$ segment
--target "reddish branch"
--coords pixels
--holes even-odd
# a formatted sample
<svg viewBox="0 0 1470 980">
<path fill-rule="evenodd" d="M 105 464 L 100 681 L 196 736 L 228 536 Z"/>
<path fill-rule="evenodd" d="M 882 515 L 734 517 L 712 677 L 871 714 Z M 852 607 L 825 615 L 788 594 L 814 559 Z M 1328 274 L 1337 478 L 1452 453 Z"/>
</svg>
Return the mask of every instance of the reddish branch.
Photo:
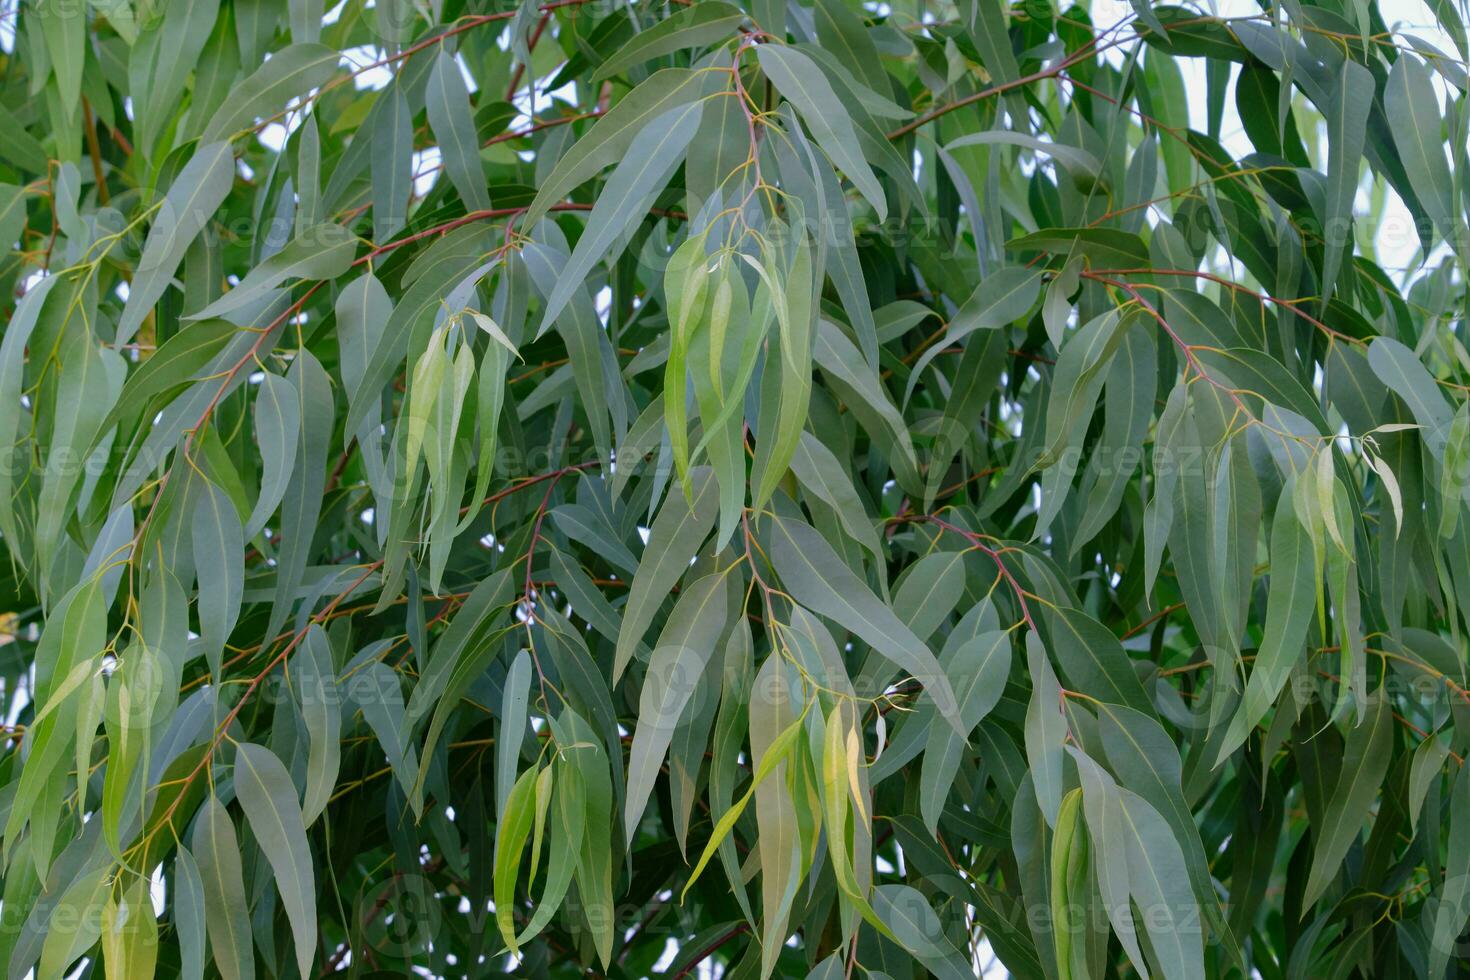
<svg viewBox="0 0 1470 980">
<path fill-rule="evenodd" d="M 962 536 L 975 548 L 991 558 L 1002 578 L 1006 581 L 1016 597 L 1024 619 L 1032 630 L 1037 629 L 1028 605 L 1028 594 L 1011 572 L 1002 557 L 1003 549 L 992 548 L 984 542 L 984 536 L 977 532 L 970 531 L 949 522 L 935 515 L 913 514 L 897 516 L 889 520 L 893 522 L 930 523 L 946 531 Z"/>
<path fill-rule="evenodd" d="M 725 933 L 713 940 L 697 953 L 695 957 L 678 972 L 673 976 L 672 980 L 680 980 L 695 971 L 697 967 L 727 943 L 747 931 L 749 927 L 745 922 L 739 922 Z"/>
</svg>

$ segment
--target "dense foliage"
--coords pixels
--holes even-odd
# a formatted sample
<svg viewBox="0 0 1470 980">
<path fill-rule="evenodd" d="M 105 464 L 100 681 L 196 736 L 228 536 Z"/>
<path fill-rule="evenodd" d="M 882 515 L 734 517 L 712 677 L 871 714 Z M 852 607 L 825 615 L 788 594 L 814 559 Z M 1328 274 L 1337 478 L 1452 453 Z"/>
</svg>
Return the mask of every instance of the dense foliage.
<svg viewBox="0 0 1470 980">
<path fill-rule="evenodd" d="M 1287 0 L 1227 15 L 1187 7 L 1024 3 L 824 0 L 521 0 L 27 0 L 0 20 L 0 284 L 0 674 L 6 711 L 0 767 L 0 962 L 12 978 L 387 975 L 910 977 L 1446 977 L 1470 969 L 1470 693 L 1470 328 L 1465 4 L 1432 0 L 1412 28 L 1387 3 Z"/>
</svg>

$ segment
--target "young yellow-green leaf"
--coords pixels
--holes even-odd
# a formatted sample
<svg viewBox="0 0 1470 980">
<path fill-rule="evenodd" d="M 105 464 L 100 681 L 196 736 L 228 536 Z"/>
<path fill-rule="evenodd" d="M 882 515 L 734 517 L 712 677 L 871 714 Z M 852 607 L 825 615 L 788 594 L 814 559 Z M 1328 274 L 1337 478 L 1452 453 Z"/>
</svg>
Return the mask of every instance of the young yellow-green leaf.
<svg viewBox="0 0 1470 980">
<path fill-rule="evenodd" d="M 825 720 L 821 765 L 823 813 L 829 853 L 834 875 L 845 902 L 851 904 L 867 923 L 889 938 L 894 938 L 888 926 L 874 912 L 854 867 L 848 841 L 848 815 L 852 815 L 855 837 L 870 832 L 867 804 L 859 790 L 858 767 L 863 764 L 857 751 L 859 739 L 851 702 L 839 702 Z"/>
<path fill-rule="evenodd" d="M 522 851 L 530 834 L 535 815 L 538 770 L 534 767 L 525 770 L 515 782 L 500 816 L 495 839 L 493 886 L 496 922 L 502 938 L 513 954 L 520 948 L 516 936 L 514 915 L 516 884 L 522 861 Z"/>
<path fill-rule="evenodd" d="M 544 890 L 529 921 L 516 938 L 516 943 L 523 946 L 542 931 L 559 909 L 572 882 L 577 865 L 588 815 L 581 771 L 572 765 L 561 764 L 553 768 L 557 772 L 555 789 L 556 811 L 550 834 L 550 857 Z M 539 791 L 542 784 L 550 785 L 553 767 L 547 767 L 538 783 L 538 832 L 544 817 L 540 810 L 542 800 Z M 540 848 L 539 834 L 533 845 L 531 880 L 535 880 L 535 864 Z"/>
<path fill-rule="evenodd" d="M 121 885 L 119 893 L 110 894 L 102 915 L 102 945 L 104 972 L 107 980 L 151 980 L 156 968 L 159 940 L 159 932 L 147 878 L 132 876 L 131 880 Z"/>
<path fill-rule="evenodd" d="M 815 330 L 815 277 L 813 243 L 798 224 L 794 249 L 778 245 L 767 249 L 759 270 L 779 325 L 776 348 L 779 359 L 779 372 L 770 372 L 768 348 L 767 372 L 775 375 L 774 396 L 763 399 L 753 476 L 752 506 L 759 508 L 767 502 L 786 473 L 809 414 L 812 388 L 812 353 Z M 777 243 L 789 235 L 790 228 L 778 228 Z"/>
<path fill-rule="evenodd" d="M 690 873 L 681 895 L 681 902 L 745 810 L 757 787 L 768 778 L 793 750 L 801 733 L 805 718 L 804 713 L 783 729 L 766 745 L 765 750 L 758 762 L 752 779 L 744 794 L 721 815 L 713 828 L 708 844 Z"/>
<path fill-rule="evenodd" d="M 1081 935 L 1090 898 L 1090 846 L 1082 815 L 1082 789 L 1071 789 L 1064 797 L 1059 812 L 1052 846 L 1050 870 L 1052 925 L 1054 935 L 1058 976 L 1065 980 L 1086 975 Z"/>
</svg>

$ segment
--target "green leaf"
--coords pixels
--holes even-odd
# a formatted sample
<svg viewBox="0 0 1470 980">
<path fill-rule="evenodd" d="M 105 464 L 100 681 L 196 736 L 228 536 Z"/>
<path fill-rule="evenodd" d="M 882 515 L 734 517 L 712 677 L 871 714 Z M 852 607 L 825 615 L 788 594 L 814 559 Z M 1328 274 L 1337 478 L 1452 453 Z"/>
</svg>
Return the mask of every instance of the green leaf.
<svg viewBox="0 0 1470 980">
<path fill-rule="evenodd" d="M 406 725 L 401 686 L 396 674 L 382 662 L 371 662 L 344 681 L 348 692 L 358 692 L 357 700 L 364 718 L 373 732 L 400 787 L 409 799 L 413 800 L 413 790 L 418 778 L 418 762 L 415 750 L 405 740 Z"/>
<path fill-rule="evenodd" d="M 908 401 L 925 367 L 949 345 L 957 343 L 976 330 L 1000 330 L 1030 311 L 1039 294 L 1042 278 L 1041 270 L 1019 267 L 1008 267 L 996 271 L 973 291 L 951 321 L 942 342 L 933 345 L 916 361 L 905 390 L 904 401 Z"/>
<path fill-rule="evenodd" d="M 683 574 L 713 525 L 718 504 L 715 479 L 708 469 L 700 468 L 691 472 L 691 494 L 689 499 L 678 493 L 670 493 L 652 526 L 644 553 L 631 584 L 618 637 L 612 676 L 615 684 L 625 671 L 664 598 Z"/>
<path fill-rule="evenodd" d="M 851 118 L 819 67 L 809 57 L 792 47 L 778 44 L 762 44 L 756 50 L 761 67 L 782 94 L 795 106 L 814 138 L 834 164 L 850 178 L 875 210 L 880 222 L 887 219 L 886 198 L 859 146 L 858 137 Z"/>
<path fill-rule="evenodd" d="M 1166 822 L 1143 798 L 1124 788 L 1118 788 L 1120 822 L 1127 849 L 1130 894 L 1141 913 L 1140 919 L 1148 935 L 1162 975 L 1167 978 L 1197 977 L 1204 973 L 1202 931 L 1189 888 L 1183 855 Z"/>
<path fill-rule="evenodd" d="M 1470 915 L 1470 830 L 1470 772 L 1462 765 L 1454 781 L 1450 809 L 1451 828 L 1449 837 L 1450 845 L 1446 860 L 1444 883 L 1435 895 L 1430 940 L 1430 959 L 1427 976 L 1441 976 L 1456 947 L 1456 941 Z"/>
<path fill-rule="evenodd" d="M 208 937 L 215 965 L 225 980 L 251 980 L 255 975 L 255 962 L 252 944 L 252 931 L 242 878 L 240 850 L 233 824 L 223 805 L 212 794 L 202 806 L 196 819 L 191 846 L 202 882 Z"/>
<path fill-rule="evenodd" d="M 1450 169 L 1445 156 L 1438 96 L 1435 91 L 1428 70 L 1414 57 L 1403 55 L 1395 60 L 1383 92 L 1384 109 L 1393 135 L 1393 139 L 1416 194 L 1442 235 L 1449 236 L 1456 225 L 1452 199 L 1453 183 Z"/>
<path fill-rule="evenodd" d="M 205 142 L 195 153 L 174 180 L 163 200 L 150 227 L 117 329 L 118 343 L 125 343 L 130 340 L 167 289 L 190 244 L 206 226 L 229 192 L 234 182 L 235 165 L 229 144 L 224 142 Z"/>
<path fill-rule="evenodd" d="M 1026 134 L 1000 130 L 969 134 L 952 141 L 945 148 L 951 152 L 962 147 L 999 144 L 1019 146 L 1037 153 L 1044 153 L 1072 173 L 1074 177 L 1081 175 L 1097 180 L 1102 177 L 1100 161 L 1086 150 L 1060 143 L 1047 141 Z"/>
<path fill-rule="evenodd" d="M 726 573 L 714 573 L 700 578 L 682 591 L 655 645 L 643 683 L 628 765 L 628 783 L 623 824 L 630 846 L 633 841 L 679 721 L 696 690 L 727 620 Z"/>
<path fill-rule="evenodd" d="M 1353 201 L 1357 191 L 1366 125 L 1375 90 L 1374 78 L 1369 70 L 1350 58 L 1345 58 L 1333 75 L 1330 103 L 1325 107 L 1328 147 L 1326 203 L 1323 218 L 1324 252 L 1322 275 L 1324 301 L 1335 287 L 1344 252 L 1351 250 Z"/>
<path fill-rule="evenodd" d="M 655 58 L 687 48 L 707 46 L 732 37 L 745 16 L 740 10 L 720 0 L 710 1 L 687 7 L 641 31 L 602 63 L 590 77 L 593 84 L 621 73 Z"/>
<path fill-rule="evenodd" d="M 1273 517 L 1269 550 L 1271 569 L 1263 642 L 1257 654 L 1241 705 L 1220 748 L 1216 765 L 1234 752 L 1266 714 L 1280 693 L 1290 673 L 1301 659 L 1320 584 L 1321 559 L 1307 530 L 1302 527 L 1295 509 L 1295 484 L 1292 480 L 1283 489 Z"/>
<path fill-rule="evenodd" d="M 426 90 L 426 107 L 430 125 L 439 144 L 446 172 L 468 211 L 489 209 L 490 200 L 480 158 L 479 145 L 470 110 L 469 94 L 457 63 L 446 51 L 440 50 Z"/>
<path fill-rule="evenodd" d="M 783 584 L 797 602 L 839 623 L 920 682 L 940 712 L 962 736 L 969 733 L 962 730 L 958 702 L 948 677 L 929 648 L 853 574 L 816 530 L 803 522 L 776 517 L 771 520 L 770 558 Z"/>
<path fill-rule="evenodd" d="M 205 128 L 200 143 L 208 144 L 231 139 L 247 128 L 259 117 L 280 113 L 289 101 L 325 84 L 335 75 L 340 58 L 339 52 L 315 43 L 297 43 L 274 53 L 270 59 L 235 87 Z"/>
<path fill-rule="evenodd" d="M 1028 633 L 1026 638 L 1028 671 L 1031 678 L 1031 693 L 1025 716 L 1024 735 L 1025 749 L 1038 802 L 1048 825 L 1055 826 L 1063 792 L 1063 741 L 1068 727 L 1061 702 L 1062 691 L 1039 638 L 1033 633 Z"/>
<path fill-rule="evenodd" d="M 61 106 L 68 117 L 75 117 L 80 99 L 87 42 L 87 25 L 84 10 L 66 8 L 58 4 L 41 4 L 34 8 L 45 42 L 60 95 Z"/>
<path fill-rule="evenodd" d="M 710 72 L 671 67 L 654 73 L 601 117 L 588 133 L 558 160 L 553 170 L 541 181 L 535 198 L 522 219 L 522 227 L 533 227 L 555 203 L 610 164 L 622 160 L 648 123 L 675 108 L 697 100 L 709 93 L 712 77 Z"/>
<path fill-rule="evenodd" d="M 1144 715 L 1153 715 L 1153 709 L 1134 668 L 1133 661 L 1112 633 L 1085 613 L 1070 607 L 1059 607 L 1048 611 L 1045 620 L 1048 630 L 1049 644 L 1069 682 L 1075 689 L 1092 692 L 1103 701 L 1128 707 Z"/>
<path fill-rule="evenodd" d="M 694 102 L 674 107 L 649 121 L 641 130 L 636 144 L 629 149 L 607 181 L 588 219 L 587 228 L 578 242 L 547 300 L 538 334 L 554 322 L 592 268 L 615 241 L 625 238 L 630 226 L 642 220 L 648 202 L 664 185 L 682 161 L 684 150 L 698 128 L 703 103 Z"/>
<path fill-rule="evenodd" d="M 263 375 L 255 404 L 255 435 L 260 448 L 263 473 L 260 492 L 244 530 L 246 540 L 255 538 L 279 506 L 286 493 L 294 464 L 301 427 L 300 402 L 293 387 L 282 377 L 267 372 Z"/>
<path fill-rule="evenodd" d="M 880 559 L 883 553 L 874 522 L 869 518 L 850 478 L 835 455 L 815 436 L 803 430 L 792 460 L 792 471 L 803 487 L 834 509 L 845 531 L 869 550 L 875 559 Z"/>
<path fill-rule="evenodd" d="M 1142 269 L 1150 265 L 1147 248 L 1136 234 L 1108 228 L 1049 228 L 1006 242 L 1006 249 L 1019 252 L 1042 251 L 1069 257 L 1080 256 L 1088 260 L 1092 266 L 1110 269 Z"/>
<path fill-rule="evenodd" d="M 316 890 L 311 853 L 307 842 L 302 814 L 290 775 L 277 757 L 266 748 L 248 742 L 237 745 L 235 773 L 237 793 L 253 832 L 272 868 L 295 942 L 297 964 L 303 978 L 309 977 L 317 941 Z"/>
<path fill-rule="evenodd" d="M 202 978 L 205 964 L 206 910 L 205 890 L 199 869 L 190 851 L 180 842 L 175 853 L 175 892 L 173 900 L 174 918 L 180 949 L 180 976 L 186 980 L 198 980 Z"/>
<path fill-rule="evenodd" d="M 346 272 L 350 266 L 356 247 L 356 239 L 341 225 L 325 223 L 308 229 L 276 253 L 260 263 L 231 291 L 188 318 L 196 320 L 223 317 L 242 310 L 288 280 L 297 279 L 332 279 Z"/>
<path fill-rule="evenodd" d="M 301 808 L 303 822 L 309 827 L 325 808 L 337 784 L 340 765 L 341 718 L 331 649 L 325 632 L 316 624 L 308 629 L 299 651 L 293 660 L 299 685 L 297 693 L 309 738 L 306 787 Z"/>
<path fill-rule="evenodd" d="M 1370 696 L 1369 714 L 1349 734 L 1336 785 L 1325 811 L 1325 820 L 1321 827 L 1314 827 L 1312 862 L 1303 897 L 1303 909 L 1313 906 L 1338 874 L 1344 858 L 1356 839 L 1363 824 L 1370 814 L 1391 758 L 1393 749 L 1393 711 L 1388 702 L 1387 692 L 1381 689 Z"/>
<path fill-rule="evenodd" d="M 924 752 L 920 786 L 921 810 L 926 828 L 937 837 L 937 826 L 949 791 L 960 766 L 967 736 L 1000 701 L 1011 664 L 1010 635 L 1001 631 L 990 631 L 976 636 L 947 651 L 941 660 L 958 700 L 960 723 L 964 736 L 944 726 L 930 724 Z"/>
<path fill-rule="evenodd" d="M 945 935 L 939 920 L 929 903 L 919 891 L 907 885 L 890 884 L 879 886 L 874 893 L 874 909 L 878 917 L 886 924 L 901 946 L 923 965 L 932 976 L 949 980 L 974 976 L 973 968 L 966 957 L 962 956 Z"/>
<path fill-rule="evenodd" d="M 218 678 L 224 648 L 239 618 L 244 591 L 243 536 L 239 516 L 227 494 L 213 482 L 199 479 L 195 485 L 194 504 L 191 522 L 191 536 L 200 582 L 198 615 L 206 653 L 212 674 Z"/>
<path fill-rule="evenodd" d="M 372 183 L 373 239 L 380 244 L 389 241 L 406 223 L 413 176 L 413 126 L 407 97 L 400 81 L 395 81 L 383 95 L 383 116 L 375 119 L 370 170 Z"/>
<path fill-rule="evenodd" d="M 496 744 L 496 812 L 503 818 L 517 777 L 521 747 L 528 724 L 527 710 L 530 692 L 532 662 L 530 652 L 523 650 L 517 654 L 507 673 L 503 688 L 504 693 L 501 705 L 499 733 Z"/>
<path fill-rule="evenodd" d="M 0 909 L 0 959 L 12 976 L 466 973 L 861 977 L 1399 977 L 1451 975 L 1470 902 L 1464 641 L 1470 626 L 1470 349 L 1465 328 L 1470 79 L 1464 5 L 1436 0 L 1416 19 L 1383 2 L 1263 5 L 1257 15 L 1170 4 L 1079 5 L 968 0 L 944 9 L 831 0 L 628 4 L 285 0 L 31 0 L 7 23 L 0 119 L 0 514 Z"/>
</svg>

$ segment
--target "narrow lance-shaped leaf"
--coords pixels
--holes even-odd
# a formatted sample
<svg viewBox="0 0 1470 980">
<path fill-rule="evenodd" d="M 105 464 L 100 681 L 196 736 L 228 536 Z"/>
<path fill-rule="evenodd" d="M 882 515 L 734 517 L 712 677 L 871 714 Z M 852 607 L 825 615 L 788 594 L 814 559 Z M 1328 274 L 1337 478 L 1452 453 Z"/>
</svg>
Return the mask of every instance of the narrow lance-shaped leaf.
<svg viewBox="0 0 1470 980">
<path fill-rule="evenodd" d="M 795 105 L 818 143 L 831 159 L 856 185 L 876 211 L 880 222 L 887 218 L 886 198 L 861 151 L 851 119 L 819 67 L 810 58 L 785 44 L 759 45 L 757 52 L 761 66 L 780 92 Z"/>
<path fill-rule="evenodd" d="M 212 794 L 201 808 L 195 823 L 191 850 L 196 859 L 203 884 L 204 903 L 208 924 L 207 933 L 215 965 L 225 980 L 253 980 L 255 973 L 252 933 L 242 876 L 240 851 L 234 825 L 223 805 Z"/>
<path fill-rule="evenodd" d="M 163 200 L 150 228 L 117 330 L 117 343 L 129 342 L 169 285 L 189 245 L 204 228 L 225 199 L 234 181 L 235 166 L 230 145 L 225 142 L 204 142 L 174 180 Z"/>
<path fill-rule="evenodd" d="M 330 644 L 324 631 L 316 624 L 309 629 L 293 662 L 297 669 L 298 694 L 309 737 L 306 789 L 301 810 L 303 822 L 309 827 L 325 808 L 338 781 L 340 761 L 341 716 Z"/>
<path fill-rule="evenodd" d="M 1312 906 L 1331 883 L 1370 812 L 1389 764 L 1393 747 L 1393 713 L 1384 690 L 1380 689 L 1372 694 L 1369 714 L 1349 734 L 1336 785 L 1325 812 L 1325 823 L 1313 832 L 1313 859 L 1303 898 L 1303 908 Z"/>
<path fill-rule="evenodd" d="M 1330 104 L 1324 108 L 1327 117 L 1328 141 L 1326 212 L 1323 217 L 1324 236 L 1323 289 L 1324 297 L 1334 291 L 1344 252 L 1349 250 L 1352 242 L 1352 203 L 1357 190 L 1365 129 L 1374 92 L 1374 80 L 1370 71 L 1351 58 L 1344 58 L 1335 76 Z"/>
<path fill-rule="evenodd" d="M 426 92 L 426 105 L 430 124 L 439 143 L 445 169 L 466 207 L 470 211 L 488 209 L 490 204 L 486 181 L 480 161 L 478 141 L 470 111 L 469 98 L 461 72 L 455 60 L 448 52 L 441 50 L 436 59 Z"/>
<path fill-rule="evenodd" d="M 640 133 L 638 140 L 611 175 L 588 218 L 588 224 L 546 303 L 542 321 L 541 332 L 557 318 L 575 290 L 581 289 L 585 276 L 615 241 L 625 236 L 630 224 L 641 220 L 650 199 L 659 191 L 682 161 L 684 151 L 698 128 L 703 104 L 696 102 L 673 108 L 649 121 Z"/>
<path fill-rule="evenodd" d="M 340 60 L 339 52 L 315 43 L 299 43 L 277 52 L 256 71 L 236 86 L 206 127 L 200 143 L 206 144 L 228 139 L 252 123 L 256 117 L 269 115 L 281 111 L 289 100 L 297 98 L 326 83 L 335 73 Z"/>
<path fill-rule="evenodd" d="M 786 588 L 799 603 L 842 624 L 921 683 L 941 713 L 957 730 L 961 731 L 959 707 L 948 677 L 931 651 L 913 632 L 852 573 L 815 529 L 799 521 L 776 518 L 772 520 L 771 559 Z"/>
<path fill-rule="evenodd" d="M 303 978 L 309 978 L 317 940 L 316 901 L 316 884 L 300 806 L 290 775 L 277 757 L 266 748 L 249 743 L 241 743 L 236 750 L 236 789 L 255 836 L 271 865 L 295 941 L 297 965 Z"/>
<path fill-rule="evenodd" d="M 716 573 L 702 577 L 682 592 L 655 646 L 644 679 L 629 761 L 624 826 L 631 844 L 682 713 L 699 687 L 698 682 L 727 622 L 726 573 Z"/>
<path fill-rule="evenodd" d="M 244 589 L 243 536 L 239 516 L 227 494 L 212 482 L 195 476 L 194 509 L 192 515 L 192 540 L 201 586 L 198 611 L 201 630 L 212 674 L 218 677 L 224 647 L 239 618 Z"/>
<path fill-rule="evenodd" d="M 663 599 L 684 571 L 713 525 L 718 503 L 716 482 L 708 469 L 700 468 L 691 473 L 691 500 L 686 501 L 681 493 L 673 492 L 668 496 L 650 532 L 647 546 L 631 585 L 618 638 L 613 669 L 614 683 L 622 675 Z"/>
</svg>

